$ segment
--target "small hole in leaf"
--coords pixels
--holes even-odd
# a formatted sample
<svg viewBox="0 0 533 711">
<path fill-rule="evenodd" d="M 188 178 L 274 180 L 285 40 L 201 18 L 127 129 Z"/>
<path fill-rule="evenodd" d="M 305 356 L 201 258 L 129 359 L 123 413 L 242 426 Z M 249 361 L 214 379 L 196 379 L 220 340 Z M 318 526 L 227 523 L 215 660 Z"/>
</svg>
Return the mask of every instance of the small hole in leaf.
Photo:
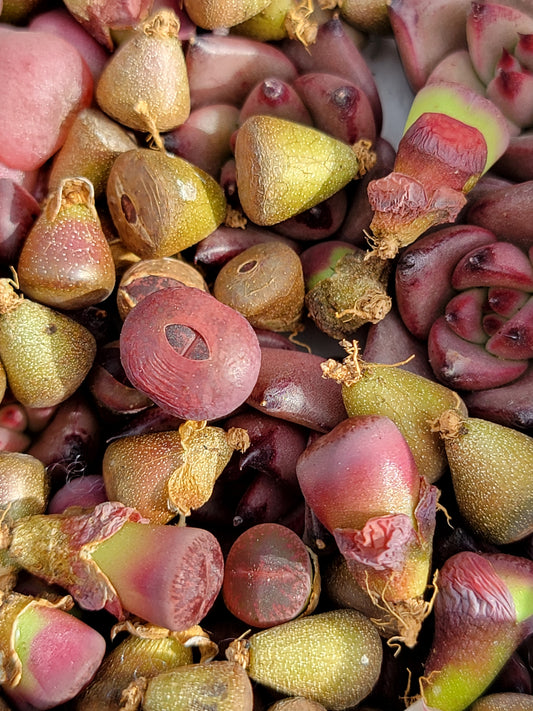
<svg viewBox="0 0 533 711">
<path fill-rule="evenodd" d="M 243 264 L 239 266 L 238 271 L 240 273 L 245 273 L 251 271 L 256 267 L 258 263 L 257 260 L 250 260 L 243 263 Z"/>
<path fill-rule="evenodd" d="M 136 210 L 130 198 L 124 193 L 121 198 L 121 208 L 124 215 L 128 223 L 133 224 L 137 219 L 137 215 Z"/>
<path fill-rule="evenodd" d="M 190 327 L 183 324 L 170 324 L 165 327 L 165 335 L 170 346 L 179 354 L 191 360 L 204 360 L 209 359 L 210 355 L 208 344 L 200 334 Z"/>
</svg>

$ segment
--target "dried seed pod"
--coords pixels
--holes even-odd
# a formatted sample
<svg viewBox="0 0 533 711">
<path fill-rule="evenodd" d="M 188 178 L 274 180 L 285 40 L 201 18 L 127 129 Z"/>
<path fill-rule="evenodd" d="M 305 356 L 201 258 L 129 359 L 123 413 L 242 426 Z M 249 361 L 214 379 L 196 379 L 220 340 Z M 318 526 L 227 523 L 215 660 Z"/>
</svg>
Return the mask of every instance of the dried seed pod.
<svg viewBox="0 0 533 711">
<path fill-rule="evenodd" d="M 109 176 L 107 187 L 107 201 L 113 222 L 124 245 L 133 252 L 143 258 L 171 256 L 198 242 L 216 229 L 224 220 L 226 212 L 226 201 L 221 187 L 211 176 L 178 156 L 167 154 L 158 150 L 138 149 L 123 153 L 115 160 Z"/>
<path fill-rule="evenodd" d="M 178 18 L 172 10 L 164 8 L 150 16 L 131 37 L 114 52 L 104 69 L 96 87 L 96 100 L 102 110 L 125 126 L 157 135 L 159 131 L 171 130 L 185 121 L 190 112 L 189 88 L 184 56 L 178 35 L 180 23 Z"/>
<path fill-rule="evenodd" d="M 123 320 L 132 308 L 148 294 L 158 289 L 173 286 L 178 282 L 207 291 L 208 287 L 201 273 L 189 263 L 174 257 L 163 257 L 159 258 L 140 260 L 125 270 L 120 280 L 116 295 L 118 311 Z"/>
<path fill-rule="evenodd" d="M 96 341 L 88 329 L 62 313 L 17 294 L 10 279 L 0 279 L 0 354 L 11 390 L 18 402 L 30 407 L 44 407 L 56 405 L 64 401 L 77 390 L 92 366 L 96 352 Z"/>
<path fill-rule="evenodd" d="M 64 310 L 81 309 L 101 302 L 112 293 L 115 283 L 115 266 L 110 248 L 103 231 L 95 205 L 94 190 L 89 180 L 81 178 L 67 178 L 60 183 L 57 189 L 50 192 L 43 209 L 26 238 L 19 257 L 17 270 L 20 287 L 24 294 L 41 303 Z"/>
<path fill-rule="evenodd" d="M 105 451 L 102 465 L 105 484 L 108 498 L 135 508 L 153 523 L 166 523 L 177 515 L 188 516 L 192 509 L 197 509 L 209 499 L 215 482 L 236 449 L 245 449 L 249 441 L 244 429 L 233 428 L 226 433 L 222 428 L 206 426 L 206 422 L 187 421 L 180 426 L 178 430 L 122 437 L 111 442 Z"/>
<path fill-rule="evenodd" d="M 380 675 L 382 660 L 382 646 L 377 630 L 367 617 L 354 610 L 343 609 L 331 611 L 300 618 L 259 632 L 246 639 L 239 639 L 232 642 L 226 651 L 227 658 L 241 663 L 253 681 L 287 695 L 301 696 L 320 703 L 332 711 L 339 711 L 356 705 L 370 693 Z"/>
<path fill-rule="evenodd" d="M 220 270 L 215 280 L 213 294 L 220 301 L 233 308 L 246 317 L 253 327 L 276 331 L 294 331 L 302 316 L 305 292 L 302 266 L 298 255 L 290 246 L 277 241 L 272 241 L 249 247 L 224 265 Z"/>
<path fill-rule="evenodd" d="M 194 708 L 208 708 L 213 711 L 253 711 L 253 694 L 251 682 L 244 670 L 236 664 L 226 661 L 214 661 L 206 664 L 186 665 L 158 675 L 149 681 L 142 698 L 142 711 L 190 711 Z"/>
</svg>

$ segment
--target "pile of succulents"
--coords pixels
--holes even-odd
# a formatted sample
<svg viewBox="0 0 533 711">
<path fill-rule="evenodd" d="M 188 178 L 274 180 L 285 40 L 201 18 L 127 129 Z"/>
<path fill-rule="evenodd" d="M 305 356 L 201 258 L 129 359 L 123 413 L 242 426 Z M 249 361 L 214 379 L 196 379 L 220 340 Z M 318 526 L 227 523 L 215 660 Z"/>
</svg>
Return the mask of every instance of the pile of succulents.
<svg viewBox="0 0 533 711">
<path fill-rule="evenodd" d="M 91 0 L 0 0 L 0 711 L 401 711 L 527 711 L 533 708 L 533 7 L 530 0 Z M 412 98 L 397 145 L 383 132 L 393 106 L 384 101 L 368 55 L 388 42 Z"/>
</svg>

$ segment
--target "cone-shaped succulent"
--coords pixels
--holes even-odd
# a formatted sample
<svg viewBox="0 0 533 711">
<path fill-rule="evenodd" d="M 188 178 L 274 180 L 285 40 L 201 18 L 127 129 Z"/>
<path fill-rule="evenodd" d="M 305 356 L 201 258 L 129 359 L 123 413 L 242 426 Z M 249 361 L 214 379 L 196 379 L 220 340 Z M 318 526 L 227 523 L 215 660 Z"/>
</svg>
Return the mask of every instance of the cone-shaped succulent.
<svg viewBox="0 0 533 711">
<path fill-rule="evenodd" d="M 341 363 L 329 358 L 322 366 L 324 375 L 342 384 L 342 395 L 348 416 L 365 415 L 382 415 L 391 419 L 404 436 L 414 457 L 419 473 L 431 483 L 437 481 L 447 468 L 445 449 L 438 432 L 434 431 L 433 424 L 441 414 L 453 406 L 466 415 L 466 407 L 456 392 L 438 383 L 394 365 L 365 362 L 360 356 L 357 342 L 341 342 L 348 354 Z"/>
<path fill-rule="evenodd" d="M 428 604 L 424 600 L 430 569 L 438 490 L 419 474 L 411 451 L 406 440 L 394 422 L 384 415 L 359 415 L 348 418 L 310 444 L 298 459 L 297 474 L 301 489 L 307 503 L 318 519 L 334 537 L 351 573 L 372 599 L 386 608 L 399 624 L 397 639 L 412 647 L 415 643 L 421 623 L 428 612 Z"/>
<path fill-rule="evenodd" d="M 115 50 L 106 65 L 96 87 L 96 99 L 101 109 L 124 126 L 156 135 L 160 131 L 171 130 L 185 121 L 190 113 L 190 95 L 184 55 L 178 35 L 180 23 L 175 13 L 170 8 L 163 8 L 150 16 L 135 32 L 133 36 Z"/>
<path fill-rule="evenodd" d="M 0 601 L 0 644 L 2 663 L 0 682 L 3 690 L 18 708 L 51 709 L 72 699 L 91 681 L 103 658 L 106 648 L 106 642 L 100 633 L 67 611 L 73 604 L 69 595 L 54 602 L 17 593 L 10 593 Z"/>
<path fill-rule="evenodd" d="M 445 444 L 456 500 L 461 514 L 475 532 L 489 542 L 501 545 L 525 538 L 533 532 L 533 438 L 512 428 L 478 418 L 466 417 L 453 410 L 442 413 L 438 427 Z"/>
<path fill-rule="evenodd" d="M 21 290 L 30 298 L 52 307 L 64 310 L 81 309 L 104 301 L 112 293 L 115 283 L 115 266 L 111 250 L 105 235 L 96 209 L 93 185 L 88 179 L 80 177 L 64 179 L 56 189 L 50 191 L 42 211 L 26 237 L 17 263 L 17 273 Z"/>
<path fill-rule="evenodd" d="M 265 115 L 256 115 L 248 118 L 238 130 L 235 145 L 235 155 L 239 198 L 245 214 L 255 223 L 263 226 L 276 224 L 316 205 L 336 193 L 353 179 L 363 175 L 374 163 L 375 155 L 370 149 L 370 143 L 365 140 L 351 146 L 315 128 L 284 119 Z"/>
<path fill-rule="evenodd" d="M 33 514 L 43 514 L 47 507 L 50 488 L 50 476 L 42 462 L 34 456 L 26 453 L 2 451 L 0 455 L 0 508 L 3 512 L 1 528 L 5 531 L 16 519 Z M 7 550 L 3 549 L 0 552 L 0 590 L 9 591 L 14 587 L 19 566 L 10 556 Z"/>
<path fill-rule="evenodd" d="M 0 279 L 0 357 L 5 368 L 10 388 L 17 400 L 28 407 L 47 407 L 59 404 L 73 394 L 82 383 L 92 366 L 96 352 L 96 340 L 88 329 L 59 311 L 24 297 L 15 290 L 15 285 L 10 279 Z"/>
<path fill-rule="evenodd" d="M 462 711 L 475 701 L 493 681 L 515 649 L 531 631 L 533 616 L 533 563 L 526 559 L 506 554 L 479 554 L 471 552 L 461 552 L 448 559 L 441 568 L 437 583 L 439 591 L 435 603 L 435 628 L 432 646 L 424 667 L 424 674 L 420 681 L 421 699 L 408 708 L 417 709 L 438 709 L 442 711 Z"/>
<path fill-rule="evenodd" d="M 140 148 L 122 153 L 113 163 L 107 185 L 107 203 L 115 226 L 124 245 L 133 252 L 143 258 L 171 256 L 198 242 L 212 232 L 223 222 L 226 211 L 226 201 L 221 187 L 211 176 L 179 156 L 168 154 L 163 151 Z"/>
<path fill-rule="evenodd" d="M 227 432 L 223 428 L 207 426 L 206 421 L 186 421 L 176 430 L 125 436 L 112 441 L 105 451 L 102 466 L 106 492 L 109 500 L 116 501 L 135 508 L 153 523 L 166 523 L 177 515 L 189 516 L 192 509 L 198 509 L 209 499 L 215 482 L 229 461 L 235 449 L 245 450 L 249 442 L 245 429 L 233 428 Z"/>
<path fill-rule="evenodd" d="M 157 675 L 145 683 L 133 681 L 131 687 L 134 694 L 133 698 L 141 702 L 141 711 L 189 711 L 194 708 L 212 709 L 214 711 L 253 711 L 253 692 L 252 685 L 248 676 L 241 666 L 227 660 L 196 664 L 184 665 Z M 128 707 L 133 711 L 140 706 L 134 702 Z M 139 694 L 134 691 L 140 685 L 146 688 Z"/>
<path fill-rule="evenodd" d="M 256 633 L 250 637 L 233 641 L 226 652 L 227 658 L 243 665 L 252 681 L 287 695 L 302 696 L 321 704 L 331 711 L 339 711 L 356 705 L 371 692 L 380 674 L 382 661 L 382 646 L 377 630 L 367 617 L 354 610 L 341 609 L 300 618 Z"/>
<path fill-rule="evenodd" d="M 120 619 L 131 613 L 155 625 L 179 631 L 195 625 L 207 614 L 220 590 L 223 577 L 223 559 L 220 547 L 215 537 L 207 531 L 191 527 L 148 524 L 136 511 L 117 502 L 105 502 L 90 509 L 68 509 L 62 514 L 35 515 L 19 519 L 12 528 L 8 552 L 20 565 L 48 582 L 57 584 L 67 589 L 82 608 L 93 610 L 105 609 Z"/>
<path fill-rule="evenodd" d="M 89 686 L 76 698 L 75 711 L 119 711 L 125 701 L 124 695 L 130 700 L 133 696 L 133 690 L 130 686 L 133 680 L 142 679 L 144 683 L 159 674 L 180 666 L 193 663 L 193 647 L 199 645 L 210 649 L 210 654 L 216 653 L 216 647 L 198 625 L 183 632 L 174 632 L 152 625 L 144 625 L 127 620 L 114 626 L 112 630 L 112 638 L 125 631 L 128 635 L 108 652 Z"/>
<path fill-rule="evenodd" d="M 509 131 L 506 120 L 493 103 L 470 88 L 448 82 L 441 82 L 423 87 L 414 98 L 397 151 L 393 172 L 370 182 L 367 189 L 368 197 L 374 214 L 370 226 L 370 242 L 383 258 L 393 258 L 401 248 L 410 244 L 432 226 L 455 221 L 466 202 L 465 194 L 471 190 L 478 180 L 504 153 L 509 143 Z"/>
</svg>

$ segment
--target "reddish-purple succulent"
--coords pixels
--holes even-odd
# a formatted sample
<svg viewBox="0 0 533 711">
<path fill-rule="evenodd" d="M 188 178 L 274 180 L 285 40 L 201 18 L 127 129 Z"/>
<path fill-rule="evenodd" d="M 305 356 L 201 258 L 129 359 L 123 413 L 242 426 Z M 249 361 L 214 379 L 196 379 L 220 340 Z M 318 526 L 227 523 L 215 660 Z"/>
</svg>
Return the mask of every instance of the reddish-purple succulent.
<svg viewBox="0 0 533 711">
<path fill-rule="evenodd" d="M 429 361 L 438 380 L 463 394 L 469 410 L 473 414 L 523 429 L 529 429 L 533 424 L 530 402 L 531 360 L 533 356 L 533 267 L 531 262 L 532 250 L 498 238 L 489 229 L 466 224 L 460 224 L 440 229 L 428 234 L 404 251 L 398 262 L 396 273 L 396 294 L 398 307 L 404 323 L 413 335 L 427 341 Z"/>
</svg>

